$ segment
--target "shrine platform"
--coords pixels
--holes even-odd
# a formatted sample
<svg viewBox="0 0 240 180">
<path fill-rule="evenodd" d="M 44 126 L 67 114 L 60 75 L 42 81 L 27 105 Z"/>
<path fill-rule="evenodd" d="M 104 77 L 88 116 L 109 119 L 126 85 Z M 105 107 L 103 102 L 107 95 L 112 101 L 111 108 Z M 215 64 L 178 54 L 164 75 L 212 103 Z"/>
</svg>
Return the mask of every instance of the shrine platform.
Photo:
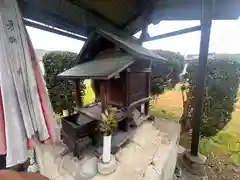
<svg viewBox="0 0 240 180">
<path fill-rule="evenodd" d="M 178 143 L 180 135 L 180 126 L 178 123 L 171 121 L 167 121 L 156 119 L 155 122 L 144 122 L 136 131 L 129 143 L 121 148 L 116 155 L 117 163 L 117 170 L 112 174 L 107 176 L 103 176 L 97 173 L 94 177 L 90 177 L 92 174 L 96 174 L 98 158 L 90 149 L 80 161 L 71 154 L 66 154 L 63 158 L 60 154 L 64 148 L 63 144 L 54 147 L 48 145 L 42 146 L 36 150 L 38 166 L 41 173 L 51 179 L 58 180 L 66 180 L 64 179 L 72 180 L 76 179 L 79 180 L 83 179 L 104 180 L 145 180 L 172 180 L 177 158 L 178 150 Z"/>
</svg>

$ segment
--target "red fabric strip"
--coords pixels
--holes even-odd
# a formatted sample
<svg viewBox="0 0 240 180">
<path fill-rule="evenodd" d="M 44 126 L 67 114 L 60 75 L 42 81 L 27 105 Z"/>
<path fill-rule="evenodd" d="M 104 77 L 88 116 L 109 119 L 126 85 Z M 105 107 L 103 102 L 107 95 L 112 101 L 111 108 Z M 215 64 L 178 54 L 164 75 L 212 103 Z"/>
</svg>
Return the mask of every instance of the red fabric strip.
<svg viewBox="0 0 240 180">
<path fill-rule="evenodd" d="M 0 89 L 0 155 L 2 155 L 6 154 L 6 143 L 5 128 L 4 112 L 2 98 L 1 87 Z"/>
</svg>

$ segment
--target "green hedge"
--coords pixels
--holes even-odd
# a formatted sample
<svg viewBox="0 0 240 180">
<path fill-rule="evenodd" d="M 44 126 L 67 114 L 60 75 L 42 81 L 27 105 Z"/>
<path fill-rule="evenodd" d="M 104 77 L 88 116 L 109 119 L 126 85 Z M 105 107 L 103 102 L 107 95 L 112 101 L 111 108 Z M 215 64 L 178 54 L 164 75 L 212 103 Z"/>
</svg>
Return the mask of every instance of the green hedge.
<svg viewBox="0 0 240 180">
<path fill-rule="evenodd" d="M 169 62 L 164 65 L 158 61 L 153 61 L 152 64 L 152 75 L 151 90 L 151 94 L 154 95 L 158 95 L 162 93 L 166 88 L 173 88 L 179 81 L 179 75 L 182 71 L 184 67 L 184 60 L 185 62 L 184 56 L 179 53 L 171 52 L 173 51 L 158 50 L 154 50 L 154 52 L 167 59 L 168 61 Z"/>
<path fill-rule="evenodd" d="M 217 55 L 215 59 L 208 60 L 206 79 L 205 80 L 205 84 L 204 103 L 203 110 L 201 127 L 200 131 L 202 136 L 214 136 L 218 132 L 224 128 L 231 118 L 231 115 L 234 110 L 234 105 L 237 99 L 238 90 L 239 86 L 240 66 L 240 56 L 236 55 L 228 56 L 230 55 Z M 182 118 L 185 118 L 185 121 L 192 122 L 193 109 L 195 97 L 194 96 L 195 92 L 198 60 L 194 60 L 188 64 L 187 73 L 185 78 L 187 86 L 187 105 L 183 108 L 185 108 Z M 184 119 L 181 120 L 184 121 Z"/>
<path fill-rule="evenodd" d="M 57 77 L 58 74 L 62 72 L 75 66 L 76 65 L 76 61 L 75 60 L 78 54 L 69 52 L 62 52 L 54 51 L 48 53 L 44 55 L 43 60 L 45 71 L 45 78 L 48 91 L 52 105 L 54 109 L 55 113 L 59 113 L 61 114 L 63 109 L 69 110 L 71 113 L 77 105 L 76 104 L 76 91 L 75 84 L 73 81 L 67 80 L 59 80 Z M 81 82 L 81 86 L 84 87 L 82 80 Z"/>
<path fill-rule="evenodd" d="M 76 107 L 76 101 L 75 86 L 72 81 L 65 81 L 57 79 L 57 75 L 62 72 L 76 65 L 76 61 L 75 61 L 77 54 L 69 52 L 59 52 L 49 52 L 43 57 L 43 61 L 45 70 L 45 78 L 51 101 L 54 109 L 56 113 L 61 113 L 63 109 L 67 109 L 73 112 L 73 108 Z M 165 87 L 173 86 L 179 82 L 179 75 L 183 69 L 184 61 L 184 57 L 178 53 L 175 53 L 170 51 L 156 50 L 155 52 L 169 60 L 169 62 L 164 65 L 158 61 L 153 61 L 152 71 L 152 75 L 151 92 L 153 95 L 157 95 L 163 92 Z M 83 83 L 80 84 L 84 87 Z"/>
</svg>

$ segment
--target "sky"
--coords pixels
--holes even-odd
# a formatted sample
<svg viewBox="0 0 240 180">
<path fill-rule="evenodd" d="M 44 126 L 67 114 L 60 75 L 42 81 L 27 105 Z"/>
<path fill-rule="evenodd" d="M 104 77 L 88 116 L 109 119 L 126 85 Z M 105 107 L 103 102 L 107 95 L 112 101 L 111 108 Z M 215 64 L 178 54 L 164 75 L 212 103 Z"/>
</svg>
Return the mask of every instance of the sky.
<svg viewBox="0 0 240 180">
<path fill-rule="evenodd" d="M 222 53 L 240 53 L 240 18 L 237 20 L 223 20 L 213 21 L 210 39 L 210 46 L 209 52 Z M 33 45 L 35 49 L 43 49 L 51 51 L 53 50 L 68 51 L 74 52 L 78 53 L 83 45 L 84 42 L 55 34 L 30 27 L 26 27 L 30 35 Z M 199 54 L 200 35 L 200 31 L 190 33 L 167 38 L 153 41 L 147 42 L 143 44 L 144 47 L 150 49 L 159 49 L 168 50 L 176 52 L 180 52 L 182 54 Z M 200 21 L 163 21 L 156 25 L 150 25 L 148 29 L 150 36 L 153 36 L 193 26 L 200 25 Z"/>
</svg>

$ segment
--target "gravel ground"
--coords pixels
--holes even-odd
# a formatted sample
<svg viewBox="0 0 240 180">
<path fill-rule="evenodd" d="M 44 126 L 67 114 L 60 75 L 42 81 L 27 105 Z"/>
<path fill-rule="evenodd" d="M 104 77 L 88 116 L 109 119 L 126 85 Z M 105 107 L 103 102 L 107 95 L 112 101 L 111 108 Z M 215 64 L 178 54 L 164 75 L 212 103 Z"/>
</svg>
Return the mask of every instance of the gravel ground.
<svg viewBox="0 0 240 180">
<path fill-rule="evenodd" d="M 240 174 L 239 172 L 235 172 L 231 169 L 233 168 L 226 168 L 222 171 L 220 172 L 216 172 L 214 169 L 214 168 L 208 166 L 206 169 L 206 175 L 204 176 L 194 175 L 189 172 L 179 161 L 178 163 L 178 167 L 182 170 L 178 170 L 176 171 L 176 175 L 178 175 L 177 180 L 240 180 Z"/>
</svg>

